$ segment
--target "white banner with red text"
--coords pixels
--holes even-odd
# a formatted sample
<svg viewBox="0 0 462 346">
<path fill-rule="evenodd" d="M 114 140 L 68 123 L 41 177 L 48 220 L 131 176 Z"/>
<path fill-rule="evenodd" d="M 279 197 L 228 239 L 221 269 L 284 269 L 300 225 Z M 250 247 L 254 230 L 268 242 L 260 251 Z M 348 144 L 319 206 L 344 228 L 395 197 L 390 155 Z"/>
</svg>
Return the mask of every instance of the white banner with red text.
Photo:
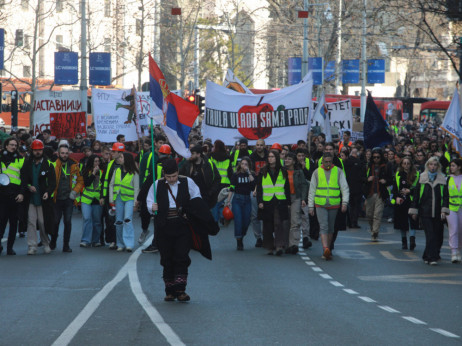
<svg viewBox="0 0 462 346">
<path fill-rule="evenodd" d="M 329 102 L 325 103 L 325 108 L 330 121 L 330 125 L 337 128 L 341 136 L 345 130 L 352 131 L 353 123 L 352 110 L 351 99 L 334 102 Z M 323 126 L 323 119 L 314 117 L 311 122 L 311 126 Z M 313 109 L 315 109 L 317 104 L 314 100 L 313 105 Z"/>
<path fill-rule="evenodd" d="M 299 84 L 266 94 L 241 94 L 207 80 L 205 113 L 202 125 L 202 133 L 204 138 L 209 138 L 213 141 L 220 139 L 227 145 L 234 145 L 237 140 L 245 138 L 249 141 L 249 145 L 254 145 L 258 139 L 264 139 L 267 145 L 276 143 L 283 144 L 295 143 L 300 139 L 307 140 L 308 128 L 308 117 L 312 103 L 312 81 Z"/>
</svg>

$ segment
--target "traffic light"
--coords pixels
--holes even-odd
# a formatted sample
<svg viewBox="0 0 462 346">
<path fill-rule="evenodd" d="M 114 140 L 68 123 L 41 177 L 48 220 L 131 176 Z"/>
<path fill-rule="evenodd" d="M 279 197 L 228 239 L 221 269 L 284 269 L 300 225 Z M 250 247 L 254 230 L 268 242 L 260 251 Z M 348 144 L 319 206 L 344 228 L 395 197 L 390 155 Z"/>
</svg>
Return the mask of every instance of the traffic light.
<svg viewBox="0 0 462 346">
<path fill-rule="evenodd" d="M 201 89 L 196 89 L 195 92 L 195 103 L 198 108 L 199 108 L 200 114 L 203 114 L 205 110 L 205 97 L 201 95 L 200 90 Z"/>
<path fill-rule="evenodd" d="M 187 99 L 188 101 L 195 104 L 196 100 L 196 95 L 194 94 L 192 94 L 188 96 Z"/>
<path fill-rule="evenodd" d="M 15 33 L 15 44 L 18 48 L 19 47 L 23 46 L 24 39 L 23 30 L 21 29 L 17 29 Z"/>
</svg>

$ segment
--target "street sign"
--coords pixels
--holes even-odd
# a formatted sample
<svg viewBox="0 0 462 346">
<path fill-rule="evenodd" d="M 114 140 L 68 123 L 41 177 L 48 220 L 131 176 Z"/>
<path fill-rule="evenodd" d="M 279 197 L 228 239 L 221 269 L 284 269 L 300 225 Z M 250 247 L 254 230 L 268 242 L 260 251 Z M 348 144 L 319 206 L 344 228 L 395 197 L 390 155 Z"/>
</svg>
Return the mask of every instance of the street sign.
<svg viewBox="0 0 462 346">
<path fill-rule="evenodd" d="M 75 52 L 55 52 L 55 84 L 60 85 L 73 85 L 78 83 L 78 54 Z"/>
<path fill-rule="evenodd" d="M 0 29 L 0 70 L 3 70 L 4 68 L 4 29 Z"/>
<path fill-rule="evenodd" d="M 323 58 L 321 57 L 311 57 L 313 58 L 308 58 L 308 71 L 312 71 L 313 83 L 315 85 L 322 85 L 323 83 L 322 78 Z"/>
<path fill-rule="evenodd" d="M 378 83 L 385 83 L 385 60 L 383 59 L 369 59 L 367 63 L 368 67 L 367 76 L 367 83 L 371 84 Z"/>
<path fill-rule="evenodd" d="M 288 85 L 292 85 L 297 84 L 301 81 L 302 75 L 302 61 L 301 57 L 291 57 L 289 58 L 288 59 Z"/>
<path fill-rule="evenodd" d="M 324 72 L 324 80 L 327 81 L 333 80 L 335 77 L 335 66 L 336 62 L 334 61 L 329 61 L 325 67 Z"/>
<path fill-rule="evenodd" d="M 110 53 L 100 53 L 96 52 L 94 53 L 90 53 L 89 58 L 89 85 L 97 85 L 104 86 L 111 85 L 111 57 Z"/>
<path fill-rule="evenodd" d="M 342 63 L 342 83 L 345 84 L 357 84 L 359 83 L 360 73 L 360 63 L 359 59 L 355 59 L 351 60 L 343 60 Z"/>
</svg>

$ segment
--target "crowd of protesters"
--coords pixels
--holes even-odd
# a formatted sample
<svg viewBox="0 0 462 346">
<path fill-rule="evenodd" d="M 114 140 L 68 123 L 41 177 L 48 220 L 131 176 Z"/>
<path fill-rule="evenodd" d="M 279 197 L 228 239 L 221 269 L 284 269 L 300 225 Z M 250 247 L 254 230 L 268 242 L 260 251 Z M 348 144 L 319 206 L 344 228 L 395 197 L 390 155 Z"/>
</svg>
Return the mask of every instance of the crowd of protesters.
<svg viewBox="0 0 462 346">
<path fill-rule="evenodd" d="M 461 262 L 462 230 L 462 161 L 453 147 L 451 138 L 433 124 L 409 122 L 390 122 L 394 142 L 381 148 L 365 148 L 363 140 L 352 140 L 350 131 L 344 131 L 341 139 L 327 143 L 324 133 L 312 133 L 296 142 L 267 145 L 261 138 L 252 149 L 245 138 L 237 141 L 233 147 L 228 147 L 220 140 L 213 141 L 202 138 L 199 128 L 194 128 L 189 135 L 191 158 L 184 159 L 175 154 L 161 130 L 156 126 L 154 144 L 149 138 L 127 143 L 123 134 L 118 135 L 116 143 L 102 143 L 96 139 L 90 127 L 88 136 L 80 134 L 70 139 L 55 139 L 47 129 L 35 137 L 25 130 L 14 131 L 4 141 L 1 155 L 2 175 L 9 179 L 4 183 L 0 175 L 0 235 L 2 239 L 9 222 L 6 255 L 15 255 L 14 244 L 17 234 L 22 238 L 27 234 L 28 255 L 35 255 L 41 246 L 47 255 L 58 246 L 60 222 L 63 218 L 62 252 L 71 252 L 72 215 L 77 207 L 81 210 L 83 219 L 80 246 L 85 248 L 106 246 L 111 250 L 132 252 L 135 245 L 134 215 L 139 211 L 142 228 L 137 242 L 143 244 L 150 233 L 152 206 L 146 202 L 152 183 L 164 176 L 163 165 L 175 158 L 180 173 L 193 181 L 216 221 L 225 224 L 233 217 L 237 251 L 244 251 L 244 238 L 250 228 L 255 238 L 255 247 L 264 248 L 269 255 L 297 254 L 300 241 L 305 250 L 320 238 L 325 260 L 332 260 L 338 231 L 360 228 L 359 217 L 366 217 L 372 242 L 379 241 L 381 225 L 388 220 L 399 231 L 402 249 L 416 251 L 417 230 L 424 230 L 426 243 L 422 258 L 427 264 L 436 265 L 440 259 L 445 223 L 448 228 L 452 263 Z M 158 252 L 157 239 L 153 237 L 152 242 L 143 249 L 143 253 Z M 151 150 L 154 145 L 154 158 Z"/>
</svg>

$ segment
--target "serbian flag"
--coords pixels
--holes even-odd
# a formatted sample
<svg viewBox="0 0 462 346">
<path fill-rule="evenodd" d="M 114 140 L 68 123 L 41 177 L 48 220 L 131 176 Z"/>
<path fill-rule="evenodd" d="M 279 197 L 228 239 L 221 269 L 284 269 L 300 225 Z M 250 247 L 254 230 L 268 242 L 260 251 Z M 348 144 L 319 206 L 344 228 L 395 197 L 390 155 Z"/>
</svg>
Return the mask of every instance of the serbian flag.
<svg viewBox="0 0 462 346">
<path fill-rule="evenodd" d="M 163 74 L 150 54 L 149 59 L 150 83 L 150 96 L 156 106 L 163 111 L 164 121 L 161 126 L 168 138 L 170 143 L 178 154 L 186 158 L 190 157 L 188 137 L 192 127 L 196 119 L 199 114 L 199 110 L 197 106 L 170 92 L 167 83 Z"/>
</svg>

